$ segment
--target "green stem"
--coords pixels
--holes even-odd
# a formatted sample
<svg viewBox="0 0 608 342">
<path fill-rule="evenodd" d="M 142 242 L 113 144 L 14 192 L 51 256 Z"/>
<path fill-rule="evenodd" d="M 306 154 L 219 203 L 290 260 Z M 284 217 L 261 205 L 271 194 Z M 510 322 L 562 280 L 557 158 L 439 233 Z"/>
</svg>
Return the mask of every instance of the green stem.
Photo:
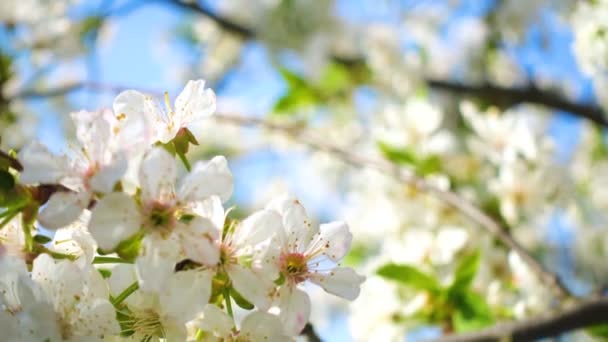
<svg viewBox="0 0 608 342">
<path fill-rule="evenodd" d="M 234 318 L 231 301 L 229 288 L 225 287 L 223 291 L 223 295 L 226 303 L 226 306 L 229 316 L 234 319 Z"/>
<path fill-rule="evenodd" d="M 97 256 L 95 256 L 93 262 L 91 263 L 96 264 L 104 264 L 119 263 L 132 264 L 132 262 L 130 262 L 121 258 L 117 257 Z"/>
<path fill-rule="evenodd" d="M 16 215 L 20 213 L 20 210 L 18 210 L 22 208 L 14 208 L 16 209 L 8 210 L 7 211 L 2 213 L 2 216 L 4 216 L 4 218 L 0 223 L 0 230 L 13 219 Z"/>
<path fill-rule="evenodd" d="M 134 282 L 121 293 L 116 297 L 111 300 L 112 304 L 115 306 L 117 306 L 123 302 L 126 298 L 140 288 L 137 282 Z"/>
</svg>

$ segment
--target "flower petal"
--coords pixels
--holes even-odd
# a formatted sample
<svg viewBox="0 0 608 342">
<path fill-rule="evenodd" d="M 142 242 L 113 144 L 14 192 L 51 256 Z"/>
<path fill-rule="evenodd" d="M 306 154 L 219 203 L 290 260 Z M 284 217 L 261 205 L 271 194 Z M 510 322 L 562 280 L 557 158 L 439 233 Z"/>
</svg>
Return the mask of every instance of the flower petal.
<svg viewBox="0 0 608 342">
<path fill-rule="evenodd" d="M 326 224 L 322 224 L 320 227 L 320 234 L 316 236 L 311 244 L 311 248 L 316 248 L 322 251 L 322 254 L 326 256 L 333 261 L 338 262 L 349 252 L 352 239 L 352 235 L 349 230 L 348 226 L 345 222 L 339 221 Z M 310 254 L 316 252 L 311 250 L 304 254 Z"/>
<path fill-rule="evenodd" d="M 162 148 L 152 148 L 145 156 L 141 164 L 139 174 L 139 178 L 142 194 L 142 199 L 144 203 L 155 201 L 159 201 L 163 203 L 174 198 L 174 187 L 177 175 L 177 167 L 174 159 L 167 151 Z"/>
<path fill-rule="evenodd" d="M 282 227 L 282 217 L 275 211 L 266 209 L 254 213 L 241 222 L 237 227 L 233 235 L 234 237 L 235 246 L 239 246 L 256 245 L 274 236 Z"/>
<path fill-rule="evenodd" d="M 293 336 L 298 335 L 304 328 L 310 316 L 310 309 L 311 303 L 308 294 L 296 287 L 283 286 L 279 292 L 279 304 L 280 312 L 279 316 L 283 324 L 286 334 Z"/>
<path fill-rule="evenodd" d="M 171 320 L 185 323 L 196 318 L 196 317 L 204 308 L 208 301 L 211 294 L 211 285 L 214 271 L 200 268 L 196 269 L 176 272 L 170 275 L 167 280 L 164 288 L 159 295 L 160 307 L 163 311 L 164 315 Z"/>
<path fill-rule="evenodd" d="M 113 109 L 118 122 L 116 136 L 117 145 L 122 149 L 128 151 L 130 155 L 137 154 L 150 146 L 154 142 L 155 138 L 153 135 L 152 124 L 152 120 L 159 120 L 161 116 L 157 108 L 150 98 L 139 92 L 132 90 L 128 90 L 119 94 L 115 99 L 113 105 Z"/>
<path fill-rule="evenodd" d="M 136 272 L 140 287 L 143 291 L 161 293 L 164 284 L 174 271 L 175 264 L 178 260 L 179 250 L 179 244 L 171 237 L 165 239 L 160 234 L 150 233 L 145 236 L 142 243 L 140 254 L 136 260 Z"/>
<path fill-rule="evenodd" d="M 126 155 L 122 153 L 119 153 L 114 156 L 114 159 L 111 164 L 105 166 L 96 173 L 89 181 L 91 186 L 95 191 L 104 193 L 108 193 L 112 191 L 115 185 L 125 173 L 128 167 L 128 162 L 126 158 Z"/>
<path fill-rule="evenodd" d="M 58 191 L 54 193 L 40 213 L 37 220 L 45 227 L 49 229 L 56 229 L 67 226 L 77 220 L 84 209 L 88 206 L 91 194 L 87 192 Z"/>
<path fill-rule="evenodd" d="M 228 275 L 230 278 L 235 289 L 246 299 L 255 305 L 259 310 L 267 310 L 271 304 L 271 296 L 275 286 L 272 279 L 268 279 L 253 270 L 237 264 L 238 265 L 231 265 L 227 270 Z"/>
<path fill-rule="evenodd" d="M 352 268 L 344 267 L 337 267 L 328 274 L 317 273 L 312 275 L 310 279 L 312 282 L 322 287 L 327 292 L 349 300 L 353 300 L 357 298 L 360 292 L 360 286 L 366 278 L 357 274 Z"/>
<path fill-rule="evenodd" d="M 91 217 L 89 224 L 89 230 L 101 249 L 108 251 L 113 249 L 122 241 L 137 233 L 141 226 L 141 219 L 135 202 L 129 195 L 122 193 L 110 193 L 103 197 L 92 210 Z"/>
<path fill-rule="evenodd" d="M 300 252 L 304 252 L 309 245 L 314 235 L 318 233 L 318 226 L 312 224 L 304 208 L 297 199 L 287 196 L 282 196 L 271 202 L 267 207 L 269 209 L 273 209 L 279 212 L 283 216 L 284 235 L 282 239 L 285 239 L 281 243 L 287 246 L 292 250 Z"/>
<path fill-rule="evenodd" d="M 246 340 L 255 341 L 295 341 L 288 336 L 285 336 L 283 332 L 284 330 L 280 320 L 277 316 L 264 312 L 252 312 L 243 319 L 239 335 L 245 337 Z"/>
<path fill-rule="evenodd" d="M 24 169 L 20 174 L 20 182 L 24 184 L 31 184 L 35 183 L 46 184 L 56 184 L 69 173 L 68 165 L 69 165 L 67 157 L 54 155 L 49 151 L 47 147 L 36 141 L 23 148 L 19 153 L 18 157 L 22 164 Z"/>
<path fill-rule="evenodd" d="M 220 254 L 218 246 L 218 240 L 220 236 L 220 232 L 210 220 L 202 217 L 196 216 L 187 224 L 180 223 L 180 226 L 175 230 L 180 240 L 180 243 L 187 258 L 199 263 L 209 266 L 214 266 L 219 262 Z"/>
<path fill-rule="evenodd" d="M 189 80 L 182 92 L 178 96 L 175 101 L 175 112 L 172 119 L 175 125 L 178 129 L 186 126 L 191 123 L 211 115 L 216 111 L 216 97 L 213 91 L 209 88 L 205 88 L 205 81 L 201 80 Z"/>
<path fill-rule="evenodd" d="M 204 331 L 212 334 L 217 337 L 222 338 L 226 338 L 231 335 L 231 331 L 233 327 L 233 319 L 218 307 L 212 304 L 207 304 L 203 310 L 203 315 L 202 319 L 197 319 L 195 324 L 199 328 Z"/>
<path fill-rule="evenodd" d="M 199 162 L 194 165 L 192 171 L 182 180 L 178 194 L 179 199 L 185 203 L 205 200 L 211 196 L 216 195 L 224 202 L 229 199 L 233 191 L 233 177 L 229 169 L 226 158 L 222 156 L 216 156 L 207 163 Z"/>
</svg>

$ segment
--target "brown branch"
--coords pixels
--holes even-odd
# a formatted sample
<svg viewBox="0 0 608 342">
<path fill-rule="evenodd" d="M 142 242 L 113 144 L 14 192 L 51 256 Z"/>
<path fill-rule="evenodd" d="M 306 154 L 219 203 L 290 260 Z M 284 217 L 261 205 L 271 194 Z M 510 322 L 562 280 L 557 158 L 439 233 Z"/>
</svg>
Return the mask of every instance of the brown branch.
<svg viewBox="0 0 608 342">
<path fill-rule="evenodd" d="M 515 342 L 526 341 L 535 341 L 541 339 L 560 335 L 564 333 L 587 327 L 602 324 L 608 324 L 608 298 L 601 298 L 580 303 L 561 312 L 556 314 L 547 315 L 522 321 L 501 323 L 489 328 L 475 332 L 460 334 L 450 335 L 437 339 L 436 342 L 468 342 L 511 341 Z"/>
<path fill-rule="evenodd" d="M 608 120 L 602 108 L 594 104 L 573 102 L 566 99 L 561 95 L 539 89 L 533 86 L 518 88 L 510 88 L 493 85 L 491 84 L 469 85 L 448 81 L 432 79 L 425 80 L 429 87 L 458 95 L 462 95 L 485 99 L 491 99 L 498 104 L 504 106 L 510 106 L 522 103 L 528 103 L 540 105 L 565 112 L 575 116 L 587 119 L 603 127 L 608 127 Z"/>
<path fill-rule="evenodd" d="M 43 89 L 26 89 L 19 91 L 14 94 L 9 96 L 9 100 L 22 99 L 35 99 L 51 97 L 62 96 L 77 91 L 85 89 L 95 91 L 111 93 L 119 93 L 125 90 L 134 89 L 134 87 L 115 86 L 96 82 L 84 81 L 82 82 L 74 82 L 53 88 Z M 152 91 L 142 91 L 151 94 L 160 94 L 160 93 Z"/>
<path fill-rule="evenodd" d="M 307 340 L 310 342 L 322 342 L 321 338 L 319 337 L 311 323 L 307 323 L 300 335 L 306 336 Z"/>
<path fill-rule="evenodd" d="M 225 30 L 246 39 L 251 39 L 255 37 L 256 33 L 251 29 L 236 23 L 202 6 L 195 2 L 178 0 L 162 0 L 162 2 L 176 6 L 183 9 L 190 10 L 197 14 L 202 15 L 212 20 Z"/>
<path fill-rule="evenodd" d="M 419 190 L 432 194 L 447 205 L 457 210 L 486 230 L 499 241 L 519 255 L 540 281 L 550 287 L 559 298 L 566 299 L 571 297 L 569 290 L 554 273 L 547 269 L 510 235 L 506 229 L 472 203 L 456 193 L 438 188 L 404 169 L 383 159 L 372 158 L 352 153 L 348 150 L 328 143 L 323 139 L 302 133 L 293 126 L 284 125 L 258 118 L 227 114 L 216 114 L 215 118 L 220 121 L 245 126 L 256 126 L 290 135 L 294 137 L 297 141 L 314 149 L 326 152 L 357 168 L 372 168 L 391 176 L 400 181 L 414 187 Z"/>
</svg>

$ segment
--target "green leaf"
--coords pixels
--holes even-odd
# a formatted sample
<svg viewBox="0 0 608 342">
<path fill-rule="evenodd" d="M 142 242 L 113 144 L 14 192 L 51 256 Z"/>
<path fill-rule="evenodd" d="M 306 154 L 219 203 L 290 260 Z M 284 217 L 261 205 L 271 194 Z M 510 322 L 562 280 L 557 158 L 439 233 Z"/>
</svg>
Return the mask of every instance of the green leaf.
<svg viewBox="0 0 608 342">
<path fill-rule="evenodd" d="M 0 170 L 0 190 L 5 191 L 7 191 L 13 189 L 15 185 L 15 181 L 13 175 L 9 172 L 6 170 Z"/>
<path fill-rule="evenodd" d="M 433 292 L 440 292 L 441 287 L 438 281 L 433 277 L 425 273 L 410 265 L 388 263 L 377 270 L 377 274 L 385 278 L 413 288 L 419 290 L 423 290 Z"/>
<path fill-rule="evenodd" d="M 334 94 L 346 90 L 350 87 L 351 83 L 351 78 L 350 74 L 348 70 L 344 65 L 336 63 L 330 63 L 326 68 L 320 79 L 318 86 L 320 91 L 327 93 Z"/>
<path fill-rule="evenodd" d="M 48 237 L 44 235 L 36 234 L 33 238 L 34 241 L 40 244 L 45 244 L 53 240 L 51 239 L 53 238 Z"/>
<path fill-rule="evenodd" d="M 279 71 L 281 75 L 286 82 L 289 88 L 294 88 L 309 87 L 308 82 L 300 76 L 286 68 L 280 68 Z"/>
<path fill-rule="evenodd" d="M 600 324 L 602 325 L 597 325 L 590 327 L 586 329 L 586 332 L 593 336 L 600 338 L 604 340 L 608 339 L 608 324 Z"/>
<path fill-rule="evenodd" d="M 459 292 L 467 290 L 471 285 L 474 279 L 478 269 L 480 261 L 480 255 L 478 251 L 472 253 L 467 255 L 460 259 L 455 271 L 454 278 L 449 290 L 451 292 Z"/>
<path fill-rule="evenodd" d="M 471 291 L 467 291 L 459 294 L 459 296 L 453 299 L 453 304 L 456 309 L 455 313 L 452 317 L 452 322 L 456 332 L 463 332 L 477 330 L 494 324 L 493 312 L 483 297 L 480 295 Z"/>
<path fill-rule="evenodd" d="M 417 164 L 418 159 L 412 149 L 404 148 L 397 148 L 385 142 L 379 141 L 377 145 L 381 152 L 386 158 L 395 163 L 400 164 L 414 165 Z"/>
<path fill-rule="evenodd" d="M 252 310 L 254 307 L 254 305 L 248 301 L 238 292 L 232 287 L 230 289 L 230 295 L 237 305 L 242 308 L 246 310 Z"/>
</svg>

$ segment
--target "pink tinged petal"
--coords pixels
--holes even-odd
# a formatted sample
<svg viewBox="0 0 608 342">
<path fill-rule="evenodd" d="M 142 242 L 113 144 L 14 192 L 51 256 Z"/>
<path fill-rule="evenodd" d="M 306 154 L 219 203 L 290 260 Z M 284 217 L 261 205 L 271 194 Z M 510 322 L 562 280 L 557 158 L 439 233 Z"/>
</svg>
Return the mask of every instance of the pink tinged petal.
<svg viewBox="0 0 608 342">
<path fill-rule="evenodd" d="M 120 242 L 132 236 L 137 233 L 141 226 L 141 218 L 135 202 L 131 197 L 123 193 L 110 193 L 103 197 L 94 207 L 91 214 L 91 219 L 89 223 L 89 231 L 98 244 L 101 249 L 107 251 L 113 250 Z"/>
<path fill-rule="evenodd" d="M 303 291 L 295 287 L 283 286 L 279 292 L 279 304 L 280 312 L 279 316 L 283 324 L 286 334 L 293 336 L 298 335 L 303 329 L 308 321 L 310 316 L 310 308 L 311 304 L 309 296 Z"/>
<path fill-rule="evenodd" d="M 174 190 L 177 174 L 177 167 L 174 159 L 167 151 L 162 148 L 153 148 L 145 156 L 141 164 L 139 174 L 139 178 L 142 194 L 142 200 L 145 204 L 151 201 L 159 201 L 163 203 L 174 198 Z"/>
<path fill-rule="evenodd" d="M 271 304 L 271 298 L 275 288 L 274 279 L 265 278 L 262 274 L 257 273 L 253 270 L 237 264 L 238 265 L 231 265 L 227 270 L 228 275 L 231 280 L 234 287 L 242 296 L 261 310 L 268 310 Z"/>
<path fill-rule="evenodd" d="M 318 232 L 318 227 L 312 224 L 304 208 L 298 200 L 294 198 L 285 196 L 271 202 L 267 208 L 277 210 L 282 215 L 287 248 L 292 251 L 304 252 L 313 238 Z"/>
<path fill-rule="evenodd" d="M 69 164 L 67 157 L 54 155 L 43 145 L 36 141 L 23 148 L 19 153 L 18 158 L 21 162 L 24 168 L 20 175 L 20 182 L 24 184 L 31 184 L 35 183 L 46 184 L 53 184 L 60 183 L 61 179 L 70 173 L 68 166 Z"/>
<path fill-rule="evenodd" d="M 187 224 L 180 223 L 180 226 L 175 230 L 180 240 L 180 243 L 186 257 L 198 263 L 210 266 L 214 266 L 219 262 L 220 254 L 218 246 L 218 240 L 220 237 L 220 231 L 209 219 L 196 216 Z"/>
<path fill-rule="evenodd" d="M 352 239 L 352 235 L 349 230 L 348 226 L 345 222 L 339 221 L 326 224 L 322 224 L 320 228 L 320 233 L 313 241 L 310 246 L 312 250 L 307 251 L 307 255 L 313 254 L 320 251 L 332 261 L 337 262 L 343 258 L 347 254 L 350 249 Z"/>
<path fill-rule="evenodd" d="M 179 128 L 184 127 L 191 123 L 212 115 L 216 109 L 216 97 L 213 91 L 209 88 L 205 88 L 205 81 L 201 80 L 193 81 L 189 80 L 182 92 L 177 96 L 175 103 L 175 111 L 173 119 L 174 125 Z"/>
<path fill-rule="evenodd" d="M 203 310 L 208 301 L 211 294 L 211 285 L 214 272 L 212 270 L 194 269 L 193 270 L 181 271 L 171 274 L 167 280 L 163 289 L 159 296 L 160 306 L 166 319 L 173 321 L 180 322 L 184 324 L 189 321 L 195 319 L 198 314 Z"/>
<path fill-rule="evenodd" d="M 204 331 L 212 334 L 217 337 L 223 338 L 227 338 L 231 335 L 231 331 L 233 327 L 233 319 L 218 307 L 212 304 L 207 304 L 203 310 L 203 315 L 202 319 L 197 319 L 195 324 L 199 328 Z"/>
<path fill-rule="evenodd" d="M 45 227 L 53 230 L 67 226 L 77 220 L 82 212 L 89 204 L 91 194 L 87 192 L 81 192 L 61 191 L 53 194 L 38 216 L 38 221 Z"/>
<path fill-rule="evenodd" d="M 283 334 L 284 330 L 280 320 L 277 316 L 264 312 L 252 312 L 243 319 L 239 335 L 247 338 L 251 341 L 293 341 L 295 340 Z"/>
<path fill-rule="evenodd" d="M 160 293 L 163 288 L 164 284 L 174 271 L 174 268 L 179 258 L 179 243 L 170 237 L 165 240 L 160 234 L 150 233 L 145 236 L 142 242 L 140 253 L 135 262 L 136 272 L 141 291 Z"/>
<path fill-rule="evenodd" d="M 352 268 L 344 267 L 339 267 L 326 274 L 318 273 L 311 276 L 310 280 L 314 283 L 320 286 L 327 292 L 345 299 L 352 300 L 356 299 L 360 292 L 360 285 L 365 281 L 365 277 L 357 274 Z"/>
<path fill-rule="evenodd" d="M 112 163 L 101 168 L 100 170 L 96 172 L 94 176 L 90 178 L 89 182 L 94 191 L 105 193 L 111 192 L 116 184 L 125 173 L 128 167 L 128 161 L 125 154 L 120 153 L 115 155 L 115 158 Z"/>
<path fill-rule="evenodd" d="M 217 156 L 206 163 L 202 162 L 198 162 L 194 165 L 192 170 L 182 181 L 179 189 L 178 196 L 180 200 L 185 203 L 198 201 L 202 201 L 212 196 L 219 196 L 223 203 L 230 198 L 233 191 L 233 176 L 229 169 L 226 158 L 222 156 Z"/>
<path fill-rule="evenodd" d="M 282 227 L 282 217 L 275 211 L 266 209 L 254 213 L 241 222 L 234 233 L 234 241 L 236 246 L 256 245 L 274 236 Z"/>
</svg>

